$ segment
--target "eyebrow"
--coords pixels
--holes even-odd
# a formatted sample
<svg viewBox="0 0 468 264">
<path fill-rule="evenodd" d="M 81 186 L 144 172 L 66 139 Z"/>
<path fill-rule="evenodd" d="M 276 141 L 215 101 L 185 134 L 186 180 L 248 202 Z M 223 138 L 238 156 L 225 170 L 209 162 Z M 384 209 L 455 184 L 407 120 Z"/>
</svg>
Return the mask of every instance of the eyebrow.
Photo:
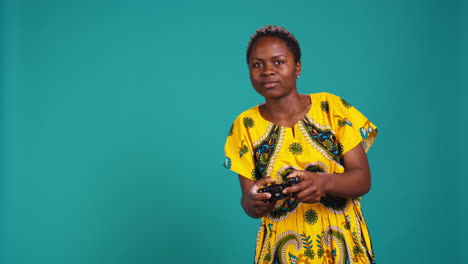
<svg viewBox="0 0 468 264">
<path fill-rule="evenodd" d="M 285 55 L 282 54 L 278 55 L 271 57 L 271 59 L 276 59 L 280 57 L 288 57 Z M 250 60 L 254 60 L 255 59 L 263 61 L 263 59 L 262 58 L 258 58 L 254 57 L 255 58 L 251 58 Z"/>
</svg>

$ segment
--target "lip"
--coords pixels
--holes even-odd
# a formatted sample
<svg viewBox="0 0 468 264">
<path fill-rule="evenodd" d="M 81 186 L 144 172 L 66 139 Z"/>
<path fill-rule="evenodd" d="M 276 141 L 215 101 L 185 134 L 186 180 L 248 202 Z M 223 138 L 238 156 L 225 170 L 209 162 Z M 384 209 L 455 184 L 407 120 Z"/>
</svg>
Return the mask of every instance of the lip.
<svg viewBox="0 0 468 264">
<path fill-rule="evenodd" d="M 261 85 L 266 88 L 272 88 L 277 86 L 277 84 L 278 86 L 280 82 L 278 81 L 263 81 L 265 82 L 261 82 Z"/>
</svg>

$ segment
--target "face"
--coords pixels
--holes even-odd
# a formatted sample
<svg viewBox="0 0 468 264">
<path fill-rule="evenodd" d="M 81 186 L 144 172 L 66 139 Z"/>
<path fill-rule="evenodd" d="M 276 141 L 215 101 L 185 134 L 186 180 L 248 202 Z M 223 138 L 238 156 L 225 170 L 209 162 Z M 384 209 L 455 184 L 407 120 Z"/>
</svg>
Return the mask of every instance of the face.
<svg viewBox="0 0 468 264">
<path fill-rule="evenodd" d="M 301 70 L 301 62 L 295 62 L 293 53 L 289 49 L 286 44 L 282 39 L 273 37 L 262 37 L 256 41 L 251 50 L 249 61 L 249 69 L 251 82 L 256 91 L 267 99 L 271 99 L 280 98 L 293 93 L 297 92 L 296 87 L 296 80 L 300 74 Z"/>
</svg>

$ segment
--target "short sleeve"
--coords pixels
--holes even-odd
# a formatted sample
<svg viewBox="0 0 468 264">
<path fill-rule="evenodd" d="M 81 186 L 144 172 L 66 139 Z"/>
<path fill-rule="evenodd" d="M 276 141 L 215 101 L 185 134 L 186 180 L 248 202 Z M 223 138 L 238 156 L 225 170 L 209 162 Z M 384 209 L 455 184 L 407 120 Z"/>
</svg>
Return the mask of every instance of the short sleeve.
<svg viewBox="0 0 468 264">
<path fill-rule="evenodd" d="M 342 148 L 342 156 L 348 151 L 352 149 L 360 143 L 362 144 L 366 152 L 367 152 L 372 145 L 377 135 L 377 128 L 371 121 L 352 105 L 345 100 L 335 95 L 330 95 L 329 99 L 331 119 L 333 122 L 332 126 L 335 131 L 337 139 L 340 143 Z"/>
<path fill-rule="evenodd" d="M 253 120 L 247 120 L 250 118 L 246 117 L 239 116 L 233 123 L 229 132 L 225 145 L 225 160 L 224 167 L 245 177 L 249 179 L 254 180 L 255 165 L 253 156 L 252 145 L 251 141 L 249 140 L 248 131 L 249 121 L 253 123 Z"/>
</svg>

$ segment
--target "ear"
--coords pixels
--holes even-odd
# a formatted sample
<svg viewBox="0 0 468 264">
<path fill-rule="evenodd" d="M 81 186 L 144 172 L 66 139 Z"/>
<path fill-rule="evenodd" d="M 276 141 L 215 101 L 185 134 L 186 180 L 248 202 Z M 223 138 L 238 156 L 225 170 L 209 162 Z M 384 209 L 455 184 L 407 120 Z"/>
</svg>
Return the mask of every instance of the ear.
<svg viewBox="0 0 468 264">
<path fill-rule="evenodd" d="M 296 62 L 296 78 L 299 78 L 300 75 L 302 70 L 302 66 L 300 61 Z"/>
</svg>

